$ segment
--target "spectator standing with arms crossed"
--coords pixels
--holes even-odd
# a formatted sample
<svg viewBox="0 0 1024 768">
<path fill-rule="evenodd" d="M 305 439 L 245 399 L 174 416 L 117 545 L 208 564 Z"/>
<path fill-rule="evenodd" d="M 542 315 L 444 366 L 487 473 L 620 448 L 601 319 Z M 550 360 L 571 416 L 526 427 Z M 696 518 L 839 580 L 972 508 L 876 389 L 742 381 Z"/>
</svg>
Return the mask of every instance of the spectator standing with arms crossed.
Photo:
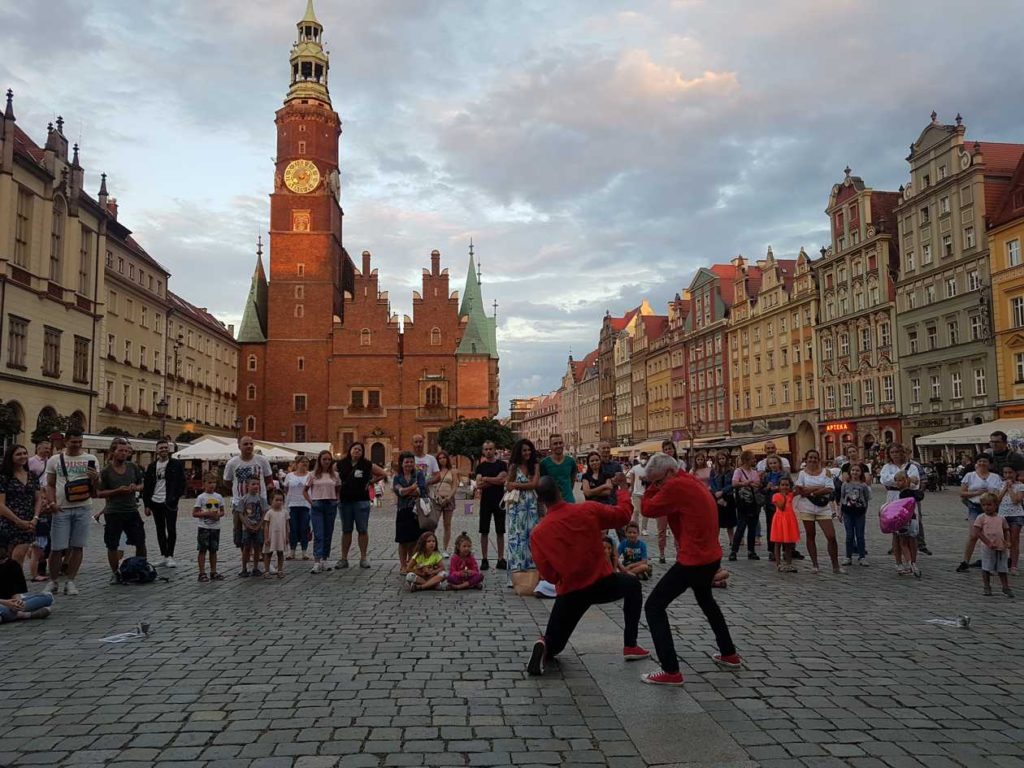
<svg viewBox="0 0 1024 768">
<path fill-rule="evenodd" d="M 507 563 L 505 558 L 506 511 L 500 507 L 508 474 L 508 463 L 496 457 L 496 445 L 491 441 L 484 441 L 482 448 L 483 455 L 476 468 L 475 487 L 480 499 L 480 523 L 479 528 L 481 547 L 481 572 L 490 569 L 488 557 L 489 549 L 489 536 L 492 518 L 494 522 L 497 544 L 497 569 L 507 569 Z"/>
</svg>

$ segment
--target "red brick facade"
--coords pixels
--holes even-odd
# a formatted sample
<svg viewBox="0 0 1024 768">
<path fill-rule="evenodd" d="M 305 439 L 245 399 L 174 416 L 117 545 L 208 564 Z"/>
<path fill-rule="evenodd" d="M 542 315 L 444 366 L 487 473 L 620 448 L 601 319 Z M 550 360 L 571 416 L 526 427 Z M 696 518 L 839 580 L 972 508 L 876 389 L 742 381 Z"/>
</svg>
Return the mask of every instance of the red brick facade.
<svg viewBox="0 0 1024 768">
<path fill-rule="evenodd" d="M 495 416 L 498 402 L 498 364 L 492 319 L 484 317 L 472 258 L 462 307 L 450 287 L 448 270 L 441 268 L 439 252 L 432 251 L 429 269 L 423 269 L 422 290 L 413 294 L 413 317 L 392 315 L 387 292 L 382 292 L 368 252 L 364 251 L 357 270 L 342 244 L 338 148 L 342 125 L 327 96 L 325 79 L 322 98 L 289 97 L 277 114 L 278 143 L 271 211 L 269 282 L 261 293 L 262 268 L 259 264 L 240 333 L 239 410 L 243 434 L 278 442 L 330 442 L 338 453 L 354 440 L 364 441 L 372 458 L 379 463 L 391 462 L 400 450 L 409 448 L 413 434 L 426 434 L 431 451 L 435 449 L 437 432 L 459 417 Z M 319 182 L 308 192 L 293 191 L 285 184 L 285 171 L 294 160 L 312 160 L 319 172 Z M 459 345 L 468 332 L 489 343 Z M 303 58 L 293 52 L 293 65 Z"/>
</svg>

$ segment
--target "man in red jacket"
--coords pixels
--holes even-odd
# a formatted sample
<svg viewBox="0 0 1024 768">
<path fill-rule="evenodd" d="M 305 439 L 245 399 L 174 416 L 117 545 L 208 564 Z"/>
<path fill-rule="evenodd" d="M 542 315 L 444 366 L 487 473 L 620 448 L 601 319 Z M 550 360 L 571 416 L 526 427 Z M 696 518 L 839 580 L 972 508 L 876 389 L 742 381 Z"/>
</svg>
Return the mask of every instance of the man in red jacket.
<svg viewBox="0 0 1024 768">
<path fill-rule="evenodd" d="M 642 602 L 640 581 L 632 575 L 615 572 L 605 552 L 603 538 L 605 530 L 624 527 L 632 516 L 632 505 L 624 475 L 619 471 L 615 481 L 618 486 L 616 507 L 597 502 L 567 503 L 562 499 L 557 485 L 552 477 L 542 477 L 537 488 L 538 500 L 548 508 L 545 517 L 533 530 L 530 541 L 531 552 L 541 577 L 557 586 L 557 594 L 544 636 L 535 643 L 527 669 L 530 675 L 543 675 L 546 661 L 562 652 L 579 621 L 591 605 L 624 600 L 624 657 L 627 661 L 649 658 L 650 652 L 636 645 Z"/>
<path fill-rule="evenodd" d="M 712 657 L 722 667 L 735 668 L 742 666 L 742 659 L 738 656 L 723 615 L 713 596 L 712 585 L 723 555 L 719 540 L 718 510 L 716 502 L 705 484 L 693 475 L 680 471 L 677 462 L 666 454 L 657 454 L 650 459 L 646 468 L 647 489 L 642 500 L 642 513 L 645 517 L 656 518 L 666 517 L 677 544 L 677 560 L 650 593 L 645 606 L 645 613 L 662 671 L 643 675 L 644 683 L 679 686 L 683 684 L 667 614 L 668 605 L 690 587 L 697 602 L 713 629 L 720 653 Z"/>
</svg>

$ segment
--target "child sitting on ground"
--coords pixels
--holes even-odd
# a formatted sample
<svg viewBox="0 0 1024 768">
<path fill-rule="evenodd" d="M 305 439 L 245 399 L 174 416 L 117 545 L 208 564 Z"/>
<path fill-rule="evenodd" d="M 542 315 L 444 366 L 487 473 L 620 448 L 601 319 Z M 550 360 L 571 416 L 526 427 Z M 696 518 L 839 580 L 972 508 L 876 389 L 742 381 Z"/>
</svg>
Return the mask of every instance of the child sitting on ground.
<svg viewBox="0 0 1024 768">
<path fill-rule="evenodd" d="M 437 589 L 447 579 L 447 574 L 443 568 L 443 560 L 441 554 L 438 550 L 436 535 L 432 532 L 428 531 L 421 534 L 412 551 L 408 565 L 409 569 L 406 579 L 410 587 L 410 592 Z"/>
<path fill-rule="evenodd" d="M 794 495 L 792 491 L 792 479 L 788 476 L 782 476 L 778 481 L 778 490 L 772 497 L 771 501 L 775 508 L 770 531 L 770 538 L 775 548 L 775 558 L 779 572 L 790 573 L 798 572 L 798 568 L 792 562 L 793 553 L 795 546 L 799 541 L 799 525 L 793 505 Z"/>
<path fill-rule="evenodd" d="M 896 563 L 898 575 L 912 574 L 917 578 L 921 578 L 921 572 L 917 564 L 917 538 L 919 530 L 919 523 L 915 509 L 913 516 L 903 528 L 893 535 L 893 552 Z M 918 500 L 918 493 L 910 487 L 910 479 L 905 471 L 899 471 L 894 476 L 894 482 L 899 492 L 899 498 L 910 498 Z"/>
<path fill-rule="evenodd" d="M 221 494 L 216 492 L 219 475 L 211 472 L 204 479 L 204 491 L 195 500 L 192 515 L 197 520 L 198 582 L 207 582 L 211 580 L 223 580 L 224 576 L 217 571 L 220 531 L 220 520 L 225 514 L 224 500 Z M 206 562 L 207 554 L 209 555 L 210 575 L 206 575 Z"/>
<path fill-rule="evenodd" d="M 482 589 L 483 576 L 472 552 L 472 541 L 466 532 L 462 532 L 456 539 L 454 545 L 454 552 L 449 562 L 449 571 L 447 581 L 449 589 L 460 590 L 469 588 Z"/>
<path fill-rule="evenodd" d="M 651 573 L 651 567 L 648 561 L 648 555 L 646 543 L 640 540 L 640 529 L 636 522 L 629 522 L 625 529 L 626 538 L 619 543 L 618 553 L 621 561 L 621 567 L 623 571 L 637 577 L 642 580 L 649 580 Z"/>
<path fill-rule="evenodd" d="M 999 498 L 995 493 L 985 493 L 980 500 L 983 513 L 977 517 L 972 527 L 972 537 L 982 542 L 982 561 L 983 595 L 992 596 L 991 578 L 993 573 L 997 574 L 1002 587 L 1002 592 L 1006 597 L 1013 598 L 1014 594 L 1009 586 L 1008 577 L 1008 559 L 1009 525 L 1006 519 L 998 514 Z"/>
<path fill-rule="evenodd" d="M 289 538 L 289 511 L 284 507 L 285 495 L 279 490 L 275 490 L 270 493 L 270 508 L 265 512 L 263 520 L 263 555 L 265 574 L 265 578 L 272 578 L 271 563 L 273 555 L 277 554 L 277 578 L 284 578 L 284 551 L 287 546 Z"/>
<path fill-rule="evenodd" d="M 252 576 L 258 576 L 262 575 L 259 565 L 263 546 L 263 518 L 268 507 L 267 503 L 260 494 L 260 478 L 251 478 L 246 483 L 246 495 L 241 502 L 239 514 L 241 529 L 240 543 L 241 547 L 242 569 L 239 575 L 244 578 L 251 576 L 247 566 L 251 560 L 253 564 Z"/>
</svg>

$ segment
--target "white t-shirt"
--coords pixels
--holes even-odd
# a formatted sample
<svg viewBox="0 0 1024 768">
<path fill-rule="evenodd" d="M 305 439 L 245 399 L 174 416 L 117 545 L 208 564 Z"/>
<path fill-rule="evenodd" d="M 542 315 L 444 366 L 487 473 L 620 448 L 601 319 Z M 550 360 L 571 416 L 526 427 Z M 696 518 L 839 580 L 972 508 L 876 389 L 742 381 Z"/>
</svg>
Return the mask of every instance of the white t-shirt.
<svg viewBox="0 0 1024 768">
<path fill-rule="evenodd" d="M 635 496 L 641 496 L 645 493 L 644 481 L 646 477 L 646 470 L 643 464 L 638 464 L 631 467 L 626 477 L 632 480 L 632 494 Z"/>
<path fill-rule="evenodd" d="M 1002 479 L 993 472 L 989 472 L 985 479 L 973 471 L 966 474 L 961 483 L 961 488 L 967 488 L 972 495 L 968 497 L 968 501 L 975 503 L 980 503 L 981 496 L 986 493 L 990 492 L 998 494 L 1003 485 Z"/>
<path fill-rule="evenodd" d="M 899 499 L 900 490 L 891 487 L 895 482 L 895 475 L 900 471 L 906 472 L 910 481 L 910 487 L 915 489 L 920 487 L 920 474 L 917 468 L 913 463 L 909 462 L 902 466 L 898 466 L 892 462 L 888 462 L 882 468 L 880 472 L 880 483 L 887 488 L 886 503 Z"/>
<path fill-rule="evenodd" d="M 435 456 L 427 453 L 422 456 L 414 456 L 417 470 L 423 473 L 426 480 L 428 480 L 439 471 L 439 466 Z"/>
<path fill-rule="evenodd" d="M 155 485 L 151 500 L 157 503 L 163 503 L 166 499 L 166 471 L 169 461 L 161 461 L 157 460 L 155 468 Z"/>
<path fill-rule="evenodd" d="M 62 509 L 75 509 L 83 507 L 91 507 L 91 500 L 74 503 L 68 501 L 65 494 L 65 486 L 68 480 L 75 480 L 87 476 L 90 460 L 94 469 L 99 470 L 97 458 L 93 454 L 83 453 L 73 457 L 59 452 L 48 460 L 46 467 L 47 484 L 50 476 L 56 477 L 56 504 Z M 64 465 L 67 470 L 66 476 L 61 463 L 62 454 L 64 458 Z"/>
<path fill-rule="evenodd" d="M 776 454 L 777 458 L 779 458 L 781 462 L 783 471 L 791 474 L 791 465 L 789 461 L 786 457 Z M 767 471 L 767 457 L 757 462 L 755 469 L 759 472 L 763 472 Z"/>
<path fill-rule="evenodd" d="M 194 504 L 194 508 L 199 508 L 206 512 L 212 512 L 220 510 L 224 510 L 224 500 L 221 494 L 217 493 L 204 493 L 198 496 Z M 195 519 L 199 528 L 216 529 L 220 529 L 220 518 L 208 518 L 204 517 Z"/>
<path fill-rule="evenodd" d="M 286 507 L 297 507 L 310 508 L 310 504 L 305 498 L 303 492 L 309 477 L 309 472 L 301 476 L 293 472 L 289 472 L 283 479 L 283 488 L 286 494 L 285 503 Z"/>
<path fill-rule="evenodd" d="M 1009 517 L 1024 516 L 1024 509 L 1020 503 L 1014 503 L 1011 497 L 1011 492 L 1019 493 L 1024 492 L 1024 483 L 1017 482 L 1011 486 L 1011 490 L 1006 493 L 1001 500 L 998 511 L 999 516 L 1004 517 Z"/>
<path fill-rule="evenodd" d="M 828 488 L 834 490 L 834 480 L 823 467 L 819 475 L 812 475 L 805 470 L 801 470 L 796 481 L 796 486 L 801 486 L 808 489 L 821 488 Z M 822 514 L 829 514 L 829 506 L 820 507 L 803 496 L 795 497 L 794 509 L 799 512 Z"/>
<path fill-rule="evenodd" d="M 253 455 L 252 459 L 245 461 L 239 456 L 232 457 L 226 464 L 223 479 L 232 484 L 232 507 L 238 507 L 246 494 L 246 481 L 257 477 L 260 481 L 260 495 L 263 501 L 267 501 L 266 478 L 273 475 L 269 461 L 261 455 Z"/>
</svg>

